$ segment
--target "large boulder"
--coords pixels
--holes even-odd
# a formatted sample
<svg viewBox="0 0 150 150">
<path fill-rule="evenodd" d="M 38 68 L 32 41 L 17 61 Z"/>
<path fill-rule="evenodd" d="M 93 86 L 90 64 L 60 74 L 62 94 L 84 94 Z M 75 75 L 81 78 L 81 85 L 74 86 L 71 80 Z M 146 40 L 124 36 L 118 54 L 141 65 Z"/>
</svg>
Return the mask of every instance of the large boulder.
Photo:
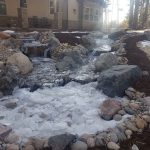
<svg viewBox="0 0 150 150">
<path fill-rule="evenodd" d="M 88 35 L 84 35 L 82 38 L 82 45 L 88 49 L 91 50 L 96 46 L 96 41 L 92 36 Z"/>
<path fill-rule="evenodd" d="M 113 117 L 120 109 L 121 111 L 121 103 L 118 101 L 113 99 L 109 99 L 109 100 L 104 101 L 100 107 L 100 115 L 103 119 L 108 121 L 109 120 L 113 119 Z"/>
<path fill-rule="evenodd" d="M 97 59 L 95 63 L 95 70 L 96 72 L 100 72 L 107 69 L 111 68 L 112 66 L 117 65 L 118 61 L 116 56 L 114 54 L 110 53 L 106 53 L 101 55 L 100 55 Z"/>
<path fill-rule="evenodd" d="M 150 30 L 146 30 L 144 33 L 146 36 L 147 40 L 150 40 Z"/>
<path fill-rule="evenodd" d="M 103 90 L 101 91 L 108 96 L 112 97 L 119 96 L 124 96 L 125 92 L 125 91 L 128 87 L 133 86 L 134 83 L 139 80 L 142 75 L 142 71 L 141 70 L 138 66 L 132 65 L 117 65 L 119 66 L 114 66 L 111 68 L 101 73 L 98 79 L 98 83 L 97 87 L 99 90 Z"/>
<path fill-rule="evenodd" d="M 31 62 L 28 57 L 23 54 L 19 52 L 20 53 L 16 53 L 11 56 L 7 59 L 7 64 L 16 65 L 19 69 L 21 73 L 22 74 L 26 74 L 30 72 L 33 68 L 33 66 Z"/>
<path fill-rule="evenodd" d="M 1 40 L 5 40 L 11 38 L 10 34 L 4 32 L 0 32 L 0 38 Z"/>
<path fill-rule="evenodd" d="M 11 95 L 14 89 L 17 85 L 18 81 L 18 77 L 15 71 L 9 66 L 1 66 L 0 69 L 0 92 L 2 92 L 4 96 L 5 95 Z"/>
<path fill-rule="evenodd" d="M 79 67 L 80 65 L 80 60 L 79 62 L 75 60 L 70 56 L 65 56 L 63 59 L 56 63 L 56 68 L 58 71 L 62 71 L 73 70 Z"/>
<path fill-rule="evenodd" d="M 122 30 L 120 31 L 114 32 L 109 35 L 108 37 L 113 40 L 118 40 L 123 36 L 126 34 L 126 30 Z"/>
<path fill-rule="evenodd" d="M 66 149 L 76 138 L 77 137 L 71 134 L 63 134 L 61 135 L 57 135 L 50 138 L 49 137 L 48 143 L 48 147 L 49 145 L 50 150 L 66 150 Z"/>
</svg>

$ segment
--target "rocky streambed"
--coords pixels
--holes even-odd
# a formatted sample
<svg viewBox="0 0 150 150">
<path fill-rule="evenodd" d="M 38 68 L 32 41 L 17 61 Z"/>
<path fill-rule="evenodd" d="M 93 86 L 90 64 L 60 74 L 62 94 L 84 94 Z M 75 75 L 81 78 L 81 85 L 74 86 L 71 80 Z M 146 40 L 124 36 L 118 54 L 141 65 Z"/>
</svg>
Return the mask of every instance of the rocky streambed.
<svg viewBox="0 0 150 150">
<path fill-rule="evenodd" d="M 1 46 L 4 48 L 0 51 L 1 55 L 0 72 L 1 81 L 0 90 L 1 94 L 0 105 L 0 126 L 1 148 L 9 150 L 11 149 L 16 150 L 21 149 L 32 150 L 40 149 L 63 150 L 112 149 L 122 149 L 123 142 L 131 138 L 134 133 L 141 132 L 147 127 L 150 121 L 149 110 L 150 102 L 150 98 L 145 96 L 145 93 L 132 88 L 143 76 L 149 76 L 145 69 L 137 67 L 135 63 L 127 64 L 130 59 L 128 56 L 127 41 L 135 34 L 131 33 L 130 34 L 123 32 L 119 40 L 112 38 L 116 34 L 110 36 L 112 40 L 102 34 L 97 32 L 86 35 L 79 39 L 82 45 L 72 46 L 68 44 L 59 42 L 52 32 L 48 32 L 14 33 L 16 38 L 12 38 L 10 32 L 1 33 Z M 136 35 L 142 39 L 143 35 Z M 135 142 L 132 146 L 137 147 Z M 45 56 L 50 58 L 43 58 Z M 36 55 L 37 57 L 32 57 Z"/>
</svg>

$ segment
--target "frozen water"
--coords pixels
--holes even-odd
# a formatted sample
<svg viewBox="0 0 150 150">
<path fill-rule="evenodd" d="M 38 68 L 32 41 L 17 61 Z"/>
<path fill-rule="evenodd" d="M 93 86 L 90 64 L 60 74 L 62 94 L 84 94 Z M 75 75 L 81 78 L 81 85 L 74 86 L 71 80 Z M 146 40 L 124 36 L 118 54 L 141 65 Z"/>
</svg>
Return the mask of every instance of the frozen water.
<svg viewBox="0 0 150 150">
<path fill-rule="evenodd" d="M 33 136 L 48 137 L 59 134 L 67 132 L 80 135 L 84 133 L 94 133 L 98 131 L 104 130 L 110 127 L 114 127 L 117 123 L 114 121 L 105 121 L 100 118 L 98 114 L 100 104 L 104 101 L 107 97 L 100 92 L 95 89 L 96 83 L 91 83 L 84 85 L 78 84 L 80 83 L 71 82 L 64 87 L 60 87 L 48 88 L 40 89 L 32 93 L 30 93 L 28 89 L 19 89 L 13 92 L 13 96 L 8 98 L 19 98 L 18 107 L 12 110 L 6 109 L 4 106 L 0 105 L 0 115 L 5 117 L 1 121 L 0 119 L 0 123 L 10 124 L 11 127 L 20 135 L 25 139 L 28 137 Z"/>
<path fill-rule="evenodd" d="M 111 51 L 111 46 L 110 45 L 112 42 L 113 41 L 107 38 L 109 37 L 105 36 L 104 37 L 100 39 L 96 39 L 96 45 L 97 45 L 95 49 L 93 50 L 98 51 L 104 51 L 108 52 Z"/>
</svg>

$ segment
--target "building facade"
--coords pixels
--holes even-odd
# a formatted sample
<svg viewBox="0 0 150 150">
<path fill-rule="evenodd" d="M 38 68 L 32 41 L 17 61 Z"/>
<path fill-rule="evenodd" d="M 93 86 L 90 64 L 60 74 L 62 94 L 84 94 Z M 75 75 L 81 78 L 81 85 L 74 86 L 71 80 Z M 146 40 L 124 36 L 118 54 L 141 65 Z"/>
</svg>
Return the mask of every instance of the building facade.
<svg viewBox="0 0 150 150">
<path fill-rule="evenodd" d="M 48 28 L 64 30 L 92 30 L 101 29 L 103 24 L 103 8 L 104 4 L 103 0 L 0 0 L 0 26 L 8 26 L 6 27 L 13 26 L 26 28 L 31 27 L 44 28 Z"/>
</svg>

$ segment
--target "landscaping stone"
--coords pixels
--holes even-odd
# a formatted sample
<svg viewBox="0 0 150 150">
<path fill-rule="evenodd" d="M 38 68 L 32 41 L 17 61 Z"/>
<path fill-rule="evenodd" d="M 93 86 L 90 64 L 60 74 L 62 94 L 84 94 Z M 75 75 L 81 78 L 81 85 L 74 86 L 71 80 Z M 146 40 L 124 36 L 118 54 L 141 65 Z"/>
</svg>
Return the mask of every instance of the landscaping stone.
<svg viewBox="0 0 150 150">
<path fill-rule="evenodd" d="M 147 125 L 146 121 L 143 119 L 139 117 L 137 117 L 135 121 L 136 122 L 136 126 L 140 129 L 144 129 Z"/>
<path fill-rule="evenodd" d="M 19 146 L 14 144 L 8 144 L 6 148 L 6 150 L 19 150 Z"/>
<path fill-rule="evenodd" d="M 118 121 L 122 120 L 122 116 L 118 114 L 116 114 L 115 116 L 114 114 L 113 120 Z"/>
<path fill-rule="evenodd" d="M 98 83 L 97 87 L 98 89 L 103 91 L 104 94 L 111 97 L 120 96 L 120 97 L 124 96 L 125 92 L 126 89 L 131 86 L 141 78 L 142 73 L 139 67 L 132 65 L 117 65 L 119 66 L 114 66 L 111 68 L 101 73 L 98 79 Z"/>
<path fill-rule="evenodd" d="M 116 56 L 114 54 L 110 53 L 107 53 L 100 55 L 97 59 L 95 63 L 95 71 L 97 72 L 101 72 L 112 67 L 113 66 L 117 65 L 118 61 Z"/>
<path fill-rule="evenodd" d="M 62 134 L 60 135 L 54 136 L 49 138 L 48 143 L 49 148 L 51 148 L 53 150 L 63 150 L 73 142 L 76 138 L 77 137 L 71 134 Z"/>
<path fill-rule="evenodd" d="M 76 143 L 73 143 L 72 148 L 72 150 L 87 150 L 88 148 L 87 144 L 81 141 L 77 141 Z"/>
<path fill-rule="evenodd" d="M 21 73 L 22 74 L 26 74 L 30 72 L 31 70 L 32 72 L 33 66 L 28 57 L 21 53 L 16 53 L 14 54 L 7 59 L 7 64 L 9 64 L 16 65 L 19 69 Z"/>
<path fill-rule="evenodd" d="M 100 107 L 100 116 L 105 120 L 111 120 L 116 113 L 120 110 L 121 110 L 121 103 L 119 101 L 111 99 L 104 101 L 102 105 Z"/>
<path fill-rule="evenodd" d="M 120 146 L 113 142 L 109 142 L 107 145 L 108 149 L 115 150 L 119 150 L 120 148 Z"/>
<path fill-rule="evenodd" d="M 88 148 L 94 148 L 95 146 L 95 139 L 93 138 L 88 138 L 87 140 L 87 144 Z"/>
<path fill-rule="evenodd" d="M 4 140 L 9 134 L 12 130 L 11 128 L 7 126 L 0 123 L 0 140 Z"/>
</svg>

